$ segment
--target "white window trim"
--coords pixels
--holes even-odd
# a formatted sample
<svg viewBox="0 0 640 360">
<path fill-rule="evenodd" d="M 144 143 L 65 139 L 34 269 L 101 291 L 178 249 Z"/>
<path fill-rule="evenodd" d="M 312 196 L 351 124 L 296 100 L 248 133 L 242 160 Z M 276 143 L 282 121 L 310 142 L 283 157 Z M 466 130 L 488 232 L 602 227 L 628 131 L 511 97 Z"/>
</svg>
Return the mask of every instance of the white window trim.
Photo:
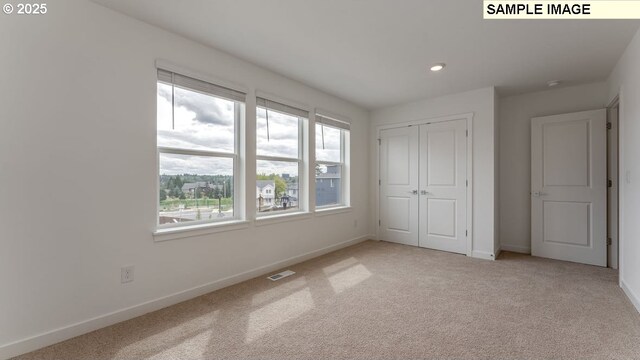
<svg viewBox="0 0 640 360">
<path fill-rule="evenodd" d="M 336 165 L 340 166 L 340 183 L 341 187 L 340 202 L 337 204 L 332 204 L 321 206 L 317 206 L 317 198 L 316 201 L 316 205 L 315 212 L 321 212 L 333 209 L 337 209 L 350 208 L 350 176 L 349 172 L 350 164 L 350 157 L 349 148 L 350 140 L 347 136 L 347 131 L 350 137 L 350 129 L 334 127 L 323 123 L 315 123 L 325 126 L 334 128 L 340 130 L 341 143 L 340 158 L 340 162 L 319 160 L 315 160 L 315 164 L 322 165 Z M 313 195 L 317 197 L 317 188 L 316 190 L 316 194 Z"/>
<path fill-rule="evenodd" d="M 282 156 L 259 155 L 256 142 L 256 163 L 261 160 L 266 161 L 273 161 L 293 163 L 298 163 L 298 204 L 296 209 L 282 210 L 274 212 L 261 212 L 257 208 L 255 213 L 257 225 L 260 220 L 277 219 L 284 217 L 288 218 L 309 213 L 307 209 L 307 200 L 302 198 L 300 190 L 302 186 L 309 187 L 306 175 L 305 177 L 304 146 L 306 145 L 305 138 L 305 120 L 308 121 L 308 119 L 296 114 L 291 114 L 277 110 L 269 109 L 272 111 L 281 112 L 289 116 L 297 117 L 298 121 L 298 158 Z M 257 104 L 256 109 L 261 108 L 270 108 Z M 281 101 L 272 101 L 281 104 L 288 105 Z M 274 204 L 275 202 L 275 188 L 274 190 Z M 257 110 L 256 112 L 256 125 L 257 123 Z M 301 111 L 306 111 L 303 107 Z"/>
<path fill-rule="evenodd" d="M 316 209 L 315 214 L 317 216 L 321 216 L 319 217 L 338 214 L 352 212 L 353 208 L 350 206 L 328 206 L 324 207 L 320 207 Z"/>
<path fill-rule="evenodd" d="M 188 149 L 158 146 L 156 142 L 156 224 L 154 233 L 154 240 L 158 241 L 157 236 L 175 233 L 180 235 L 171 238 L 196 236 L 205 228 L 212 228 L 206 233 L 217 232 L 210 230 L 218 226 L 223 231 L 227 231 L 228 225 L 234 223 L 241 223 L 245 220 L 245 216 L 242 212 L 242 204 L 244 191 L 240 188 L 242 183 L 241 178 L 245 175 L 241 165 L 240 153 L 241 147 L 241 136 L 240 132 L 244 127 L 241 123 L 246 114 L 243 108 L 246 104 L 246 98 L 244 102 L 229 100 L 234 102 L 234 153 L 194 149 Z M 229 158 L 233 159 L 233 217 L 221 219 L 208 219 L 170 224 L 159 224 L 160 203 L 159 199 L 160 185 L 160 153 L 170 154 L 202 156 L 217 158 Z M 194 234 L 184 235 L 186 231 L 193 232 L 194 229 L 198 230 Z M 157 141 L 157 115 L 156 113 L 156 141 Z M 214 94 L 210 94 L 211 96 L 223 98 Z M 197 92 L 199 91 L 186 88 L 188 90 Z M 157 79 L 157 82 L 167 83 Z M 186 75 L 196 79 L 194 76 Z"/>
<path fill-rule="evenodd" d="M 303 220 L 311 218 L 312 214 L 308 212 L 295 209 L 291 210 L 287 210 L 276 213 L 270 213 L 267 215 L 256 218 L 255 222 L 255 226 L 262 226 L 280 223 L 299 220 Z"/>
<path fill-rule="evenodd" d="M 345 121 L 345 116 L 335 116 L 326 111 L 316 109 L 312 111 L 312 107 L 282 98 L 275 95 L 255 90 L 253 95 L 235 104 L 242 104 L 235 113 L 235 148 L 233 153 L 199 150 L 179 149 L 156 146 L 157 155 L 156 174 L 159 174 L 159 157 L 161 152 L 227 158 L 232 158 L 234 162 L 234 218 L 216 219 L 186 222 L 162 227 L 156 222 L 156 228 L 152 233 L 155 242 L 159 242 L 207 235 L 215 233 L 247 229 L 253 226 L 264 226 L 292 221 L 304 221 L 308 219 L 352 212 L 350 197 L 350 121 Z M 309 112 L 308 118 L 296 115 L 299 120 L 299 151 L 298 158 L 259 156 L 254 148 L 254 154 L 247 154 L 246 142 L 247 120 L 257 120 L 257 116 L 247 119 L 247 105 L 255 106 L 256 96 Z M 298 208 L 283 211 L 262 213 L 250 211 L 246 206 L 255 202 L 247 200 L 247 190 L 251 185 L 246 183 L 247 171 L 246 162 L 249 155 L 257 160 L 270 160 L 290 162 L 298 162 Z M 309 155 L 315 153 L 315 149 L 304 148 L 314 143 L 315 129 L 314 114 L 338 122 L 342 131 L 341 162 L 317 161 Z M 314 179 L 312 168 L 316 163 L 341 166 L 341 179 L 342 185 L 341 203 L 311 208 L 315 194 L 310 192 Z M 163 60 L 156 60 L 156 68 L 162 69 L 216 85 L 249 94 L 250 89 L 214 76 L 185 68 Z M 156 203 L 156 221 L 158 221 L 159 209 L 159 201 Z M 159 197 L 159 175 L 155 195 Z M 250 213 L 253 220 L 248 220 L 246 211 Z M 331 126 L 328 122 L 324 126 Z"/>
<path fill-rule="evenodd" d="M 228 221 L 212 223 L 198 224 L 193 224 L 178 227 L 158 229 L 152 233 L 155 242 L 160 242 L 178 239 L 200 236 L 215 233 L 245 229 L 249 228 L 251 222 L 247 220 L 231 220 L 233 221 Z"/>
</svg>

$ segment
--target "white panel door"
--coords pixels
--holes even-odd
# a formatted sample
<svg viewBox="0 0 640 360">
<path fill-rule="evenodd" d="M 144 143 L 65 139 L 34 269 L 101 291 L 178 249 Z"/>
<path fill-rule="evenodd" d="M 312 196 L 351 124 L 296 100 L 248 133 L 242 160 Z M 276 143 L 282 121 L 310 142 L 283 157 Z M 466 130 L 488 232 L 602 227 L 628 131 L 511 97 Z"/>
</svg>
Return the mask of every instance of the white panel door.
<svg viewBox="0 0 640 360">
<path fill-rule="evenodd" d="M 532 255 L 601 266 L 607 266 L 606 224 L 607 212 L 606 118 L 606 109 L 535 118 L 532 119 L 532 177 L 531 181 L 532 209 Z"/>
<path fill-rule="evenodd" d="M 417 246 L 418 242 L 418 127 L 403 127 L 381 131 L 380 159 L 380 233 L 382 240 Z"/>
<path fill-rule="evenodd" d="M 434 249 L 464 254 L 467 254 L 466 222 L 467 200 L 467 163 L 466 120 L 455 120 L 424 125 L 420 126 L 420 139 L 419 174 L 420 191 L 419 210 L 419 246 Z"/>
</svg>

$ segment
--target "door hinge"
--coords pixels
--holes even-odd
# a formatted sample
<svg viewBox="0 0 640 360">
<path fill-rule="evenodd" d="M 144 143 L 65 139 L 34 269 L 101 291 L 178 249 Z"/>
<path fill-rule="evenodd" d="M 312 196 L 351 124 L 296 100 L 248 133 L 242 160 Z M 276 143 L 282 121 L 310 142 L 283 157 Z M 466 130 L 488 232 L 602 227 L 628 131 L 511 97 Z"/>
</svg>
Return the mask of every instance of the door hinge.
<svg viewBox="0 0 640 360">
<path fill-rule="evenodd" d="M 608 237 L 610 238 L 607 238 L 607 244 L 608 246 L 612 245 L 612 238 Z"/>
<path fill-rule="evenodd" d="M 612 124 L 611 122 L 607 122 L 606 126 L 608 130 L 611 130 L 612 128 Z"/>
<path fill-rule="evenodd" d="M 378 144 L 381 145 L 381 139 L 376 139 L 378 140 Z"/>
<path fill-rule="evenodd" d="M 466 137 L 468 137 L 468 130 L 465 130 Z"/>
<path fill-rule="evenodd" d="M 611 188 L 613 184 L 612 185 L 612 180 L 609 179 L 607 182 L 607 186 L 610 188 Z"/>
<path fill-rule="evenodd" d="M 466 180 L 466 187 L 468 187 L 468 180 Z"/>
<path fill-rule="evenodd" d="M 381 226 L 381 220 L 379 220 L 379 226 Z"/>
<path fill-rule="evenodd" d="M 379 187 L 381 184 L 381 180 L 379 180 Z"/>
<path fill-rule="evenodd" d="M 468 236 L 468 230 L 465 230 L 465 236 Z"/>
</svg>

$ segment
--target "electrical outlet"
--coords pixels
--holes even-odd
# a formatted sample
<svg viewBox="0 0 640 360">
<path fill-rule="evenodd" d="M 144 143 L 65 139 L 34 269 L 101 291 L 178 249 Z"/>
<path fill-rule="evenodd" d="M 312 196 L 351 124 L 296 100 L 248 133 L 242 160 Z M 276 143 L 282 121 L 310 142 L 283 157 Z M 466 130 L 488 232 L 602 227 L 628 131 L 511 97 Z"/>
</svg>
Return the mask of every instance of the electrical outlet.
<svg viewBox="0 0 640 360">
<path fill-rule="evenodd" d="M 134 279 L 134 266 L 127 266 L 121 268 L 121 283 L 128 283 L 133 281 Z"/>
</svg>

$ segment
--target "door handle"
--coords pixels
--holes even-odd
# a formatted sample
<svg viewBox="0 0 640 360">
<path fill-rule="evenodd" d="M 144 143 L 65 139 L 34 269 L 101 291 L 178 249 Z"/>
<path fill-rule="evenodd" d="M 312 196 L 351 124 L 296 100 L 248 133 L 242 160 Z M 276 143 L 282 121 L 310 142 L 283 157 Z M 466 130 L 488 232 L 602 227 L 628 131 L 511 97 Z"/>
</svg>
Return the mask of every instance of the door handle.
<svg viewBox="0 0 640 360">
<path fill-rule="evenodd" d="M 411 194 L 416 195 L 418 194 L 418 190 L 413 190 L 408 192 Z"/>
<path fill-rule="evenodd" d="M 429 192 L 425 190 L 421 190 L 421 195 L 427 195 L 431 194 Z"/>
<path fill-rule="evenodd" d="M 547 195 L 547 194 L 542 192 L 536 191 L 531 194 L 535 197 L 539 197 Z"/>
</svg>

